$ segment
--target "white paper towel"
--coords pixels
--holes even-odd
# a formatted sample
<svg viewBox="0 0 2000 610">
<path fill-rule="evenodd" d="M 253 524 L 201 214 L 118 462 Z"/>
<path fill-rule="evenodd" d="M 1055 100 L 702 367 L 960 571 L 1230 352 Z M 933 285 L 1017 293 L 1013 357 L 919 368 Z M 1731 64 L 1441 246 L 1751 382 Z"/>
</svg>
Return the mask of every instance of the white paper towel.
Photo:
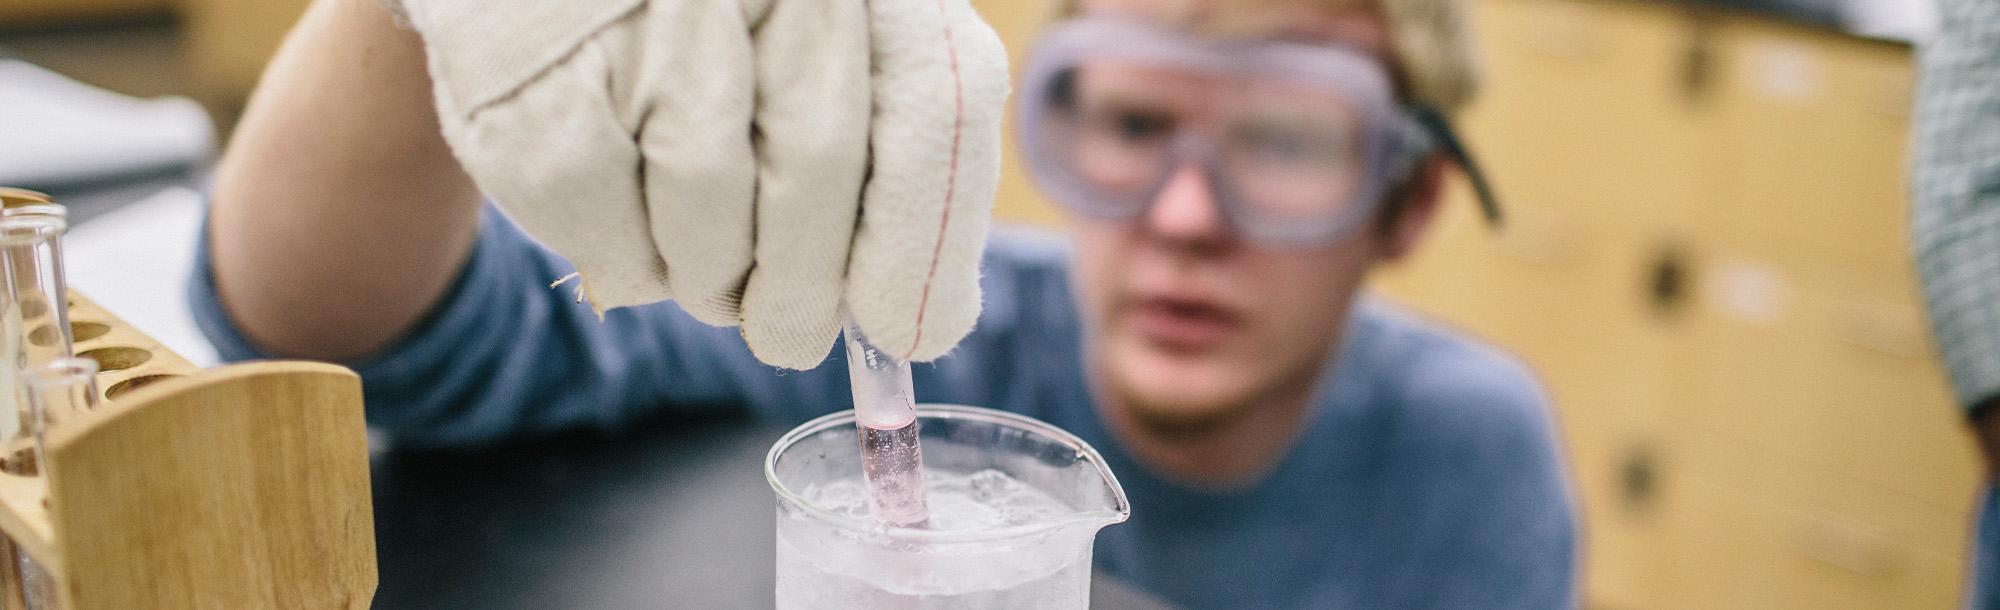
<svg viewBox="0 0 2000 610">
<path fill-rule="evenodd" d="M 205 161 L 215 152 L 213 126 L 205 110 L 192 100 L 175 97 L 140 99 L 98 89 L 20 60 L 0 60 L 0 184 L 45 188 L 107 180 L 189 166 Z"/>
</svg>

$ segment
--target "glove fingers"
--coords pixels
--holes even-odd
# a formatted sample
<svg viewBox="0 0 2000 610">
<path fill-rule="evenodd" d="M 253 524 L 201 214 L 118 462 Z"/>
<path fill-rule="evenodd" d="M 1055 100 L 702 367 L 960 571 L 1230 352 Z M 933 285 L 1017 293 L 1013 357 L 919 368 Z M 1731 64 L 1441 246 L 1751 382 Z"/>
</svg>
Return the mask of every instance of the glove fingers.
<svg viewBox="0 0 2000 610">
<path fill-rule="evenodd" d="M 468 114 L 480 112 L 489 105 L 502 103 L 555 65 L 565 63 L 579 47 L 613 24 L 627 19 L 643 5 L 645 0 L 605 0 L 589 2 L 568 2 L 560 0 L 520 0 L 496 4 L 490 0 L 424 0 L 420 2 L 384 1 L 421 33 L 428 53 L 428 67 L 436 86 L 436 96 Z"/>
<path fill-rule="evenodd" d="M 753 35 L 757 86 L 754 141 L 758 169 L 757 182 L 755 265 L 748 278 L 742 300 L 742 334 L 755 355 L 767 364 L 794 369 L 811 369 L 824 360 L 839 331 L 840 300 L 863 179 L 867 170 L 870 99 L 868 17 L 863 1 L 780 0 L 772 4 Z"/>
<path fill-rule="evenodd" d="M 870 1 L 874 92 L 871 129 L 872 167 L 848 270 L 847 303 L 865 333 L 879 346 L 912 361 L 928 361 L 943 355 L 972 329 L 981 305 L 977 271 L 998 176 L 1001 117 L 1007 91 L 1007 57 L 999 39 L 965 0 L 874 0 Z"/>
<path fill-rule="evenodd" d="M 469 117 L 446 109 L 440 114 L 445 133 L 457 157 L 481 189 L 530 235 L 571 262 L 581 275 L 586 293 L 596 310 L 655 302 L 667 298 L 665 268 L 644 225 L 647 216 L 638 175 L 639 153 L 626 126 L 599 109 L 610 106 L 610 92 L 604 85 L 611 68 L 603 54 L 587 48 L 521 88 L 509 101 L 485 107 Z"/>
<path fill-rule="evenodd" d="M 756 163 L 751 146 L 751 111 L 754 100 L 750 38 L 742 8 L 735 2 L 652 2 L 644 15 L 643 59 L 634 62 L 637 91 L 651 101 L 639 131 L 649 223 L 660 256 L 666 260 L 670 289 L 683 308 L 705 323 L 720 326 L 737 324 L 743 282 L 752 264 L 753 221 Z"/>
</svg>

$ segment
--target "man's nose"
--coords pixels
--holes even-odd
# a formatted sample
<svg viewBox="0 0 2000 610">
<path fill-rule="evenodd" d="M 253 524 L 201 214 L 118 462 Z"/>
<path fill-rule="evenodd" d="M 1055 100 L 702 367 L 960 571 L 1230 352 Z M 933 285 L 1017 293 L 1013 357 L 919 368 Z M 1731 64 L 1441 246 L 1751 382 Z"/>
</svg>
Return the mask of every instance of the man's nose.
<svg viewBox="0 0 2000 610">
<path fill-rule="evenodd" d="M 1208 250 L 1218 247 L 1229 239 L 1227 221 L 1217 203 L 1205 172 L 1192 164 L 1182 164 L 1171 175 L 1142 220 L 1144 231 L 1180 247 Z"/>
</svg>

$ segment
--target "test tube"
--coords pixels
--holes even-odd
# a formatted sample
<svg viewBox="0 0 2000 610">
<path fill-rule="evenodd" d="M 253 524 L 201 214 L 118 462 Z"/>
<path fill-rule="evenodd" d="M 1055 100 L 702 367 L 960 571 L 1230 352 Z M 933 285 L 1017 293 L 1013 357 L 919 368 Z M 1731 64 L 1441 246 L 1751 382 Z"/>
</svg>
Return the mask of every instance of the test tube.
<svg viewBox="0 0 2000 610">
<path fill-rule="evenodd" d="M 10 315 L 0 316 L 5 321 L 5 341 L 0 350 L 0 392 L 0 400 L 6 403 L 0 411 L 0 471 L 11 475 L 34 477 L 39 475 L 40 447 L 35 438 L 35 418 L 27 400 L 27 390 L 19 364 L 22 342 L 19 316 L 11 306 L 5 306 Z M 46 572 L 10 540 L 0 539 L 0 574 L 7 586 L 0 590 L 0 604 L 7 608 L 29 608 L 26 597 L 29 587 L 40 588 Z M 0 305 L 12 304 L 4 290 L 0 290 Z M 0 258 L 0 267 L 4 267 L 4 258 Z"/>
<path fill-rule="evenodd" d="M 17 370 L 30 370 L 54 360 L 72 355 L 72 344 L 60 239 L 67 229 L 66 209 L 62 205 L 43 203 L 0 209 L 0 258 L 5 260 L 7 333 L 10 344 L 18 340 L 20 347 L 6 346 L 16 351 Z"/>
<path fill-rule="evenodd" d="M 45 472 L 46 458 L 46 436 L 48 431 L 97 406 L 98 393 L 95 380 L 100 365 L 89 358 L 61 357 L 27 371 L 27 400 L 32 417 L 33 451 L 37 474 Z M 32 558 L 16 549 L 17 567 L 26 608 L 41 610 L 60 608 L 57 582 L 50 573 Z"/>
<path fill-rule="evenodd" d="M 47 431 L 97 407 L 99 394 L 94 380 L 100 369 L 98 362 L 89 358 L 63 357 L 27 371 L 28 400 L 34 423 L 33 433 L 37 464 L 43 463 L 45 438 Z"/>
<path fill-rule="evenodd" d="M 921 527 L 927 524 L 929 515 L 923 482 L 922 460 L 910 365 L 869 343 L 850 317 L 843 326 L 851 385 L 861 446 L 864 481 L 868 490 L 871 511 L 877 521 L 892 526 Z"/>
<path fill-rule="evenodd" d="M 67 400 L 55 403 L 53 394 L 47 416 L 37 413 L 33 379 L 49 366 L 69 362 L 72 348 L 59 239 L 67 230 L 66 208 L 43 199 L 12 197 L 0 209 L 0 307 L 0 365 L 0 401 L 12 402 L 11 408 L 0 408 L 0 437 L 5 439 L 6 456 L 0 458 L 0 470 L 16 475 L 40 476 L 43 462 L 42 435 L 52 417 L 57 420 L 92 403 Z M 22 597 L 9 596 L 8 602 L 29 608 L 57 608 L 54 579 L 38 564 L 9 541 L 6 546 Z M 85 360 L 90 371 L 82 378 L 93 401 L 96 362 Z"/>
<path fill-rule="evenodd" d="M 0 366 L 0 399 L 13 404 L 0 413 L 0 471 L 12 475 L 38 477 L 39 453 L 40 447 L 35 438 L 32 411 L 27 405 L 21 371 L 14 366 L 11 355 Z M 8 608 L 28 608 L 26 597 L 30 581 L 46 575 L 12 540 L 0 540 L 0 577 L 8 585 L 0 590 L 0 604 Z M 5 353 L 19 354 L 20 337 L 16 331 L 18 324 L 9 325 L 8 341 L 12 348 Z"/>
<path fill-rule="evenodd" d="M 46 197 L 13 196 L 33 192 L 16 189 L 0 189 L 6 201 L 4 209 L 0 209 L 0 280 L 0 353 L 0 400 L 8 403 L 0 412 L 0 439 L 4 439 L 9 452 L 0 457 L 0 472 L 34 475 L 31 453 L 23 450 L 35 423 L 27 399 L 27 385 L 21 373 L 70 356 L 72 348 L 59 239 L 66 231 L 66 208 L 50 202 Z"/>
</svg>

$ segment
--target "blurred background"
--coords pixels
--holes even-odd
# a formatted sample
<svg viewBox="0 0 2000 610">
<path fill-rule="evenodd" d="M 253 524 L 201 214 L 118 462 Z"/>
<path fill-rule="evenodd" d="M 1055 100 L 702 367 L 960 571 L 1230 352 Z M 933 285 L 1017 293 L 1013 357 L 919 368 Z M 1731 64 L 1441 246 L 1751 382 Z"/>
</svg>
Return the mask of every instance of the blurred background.
<svg viewBox="0 0 2000 610">
<path fill-rule="evenodd" d="M 1590 608 L 1947 608 L 1960 599 L 1973 495 L 1981 476 L 1928 335 L 1909 251 L 1905 179 L 1913 86 L 1912 47 L 1932 26 L 1928 2 L 1918 0 L 1474 0 L 1488 70 L 1487 87 L 1460 125 L 1509 210 L 1503 230 L 1482 227 L 1464 188 L 1455 188 L 1441 227 L 1414 259 L 1384 274 L 1377 285 L 1420 309 L 1516 351 L 1540 372 L 1554 394 L 1585 521 L 1583 589 Z M 0 60 L 0 94 L 0 142 L 22 133 L 74 133 L 62 150 L 0 150 L 0 182 L 53 191 L 78 211 L 80 240 L 129 244 L 115 263 L 81 254 L 78 284 L 95 293 L 119 290 L 102 277 L 132 266 L 129 243 L 166 231 L 183 233 L 140 264 L 166 268 L 184 260 L 200 178 L 273 50 L 306 0 L 0 0 Z M 172 275 L 140 274 L 152 283 L 132 297 L 97 299 L 171 344 L 200 340 L 169 312 L 134 311 L 179 305 Z M 1010 156 L 997 210 L 1005 220 L 1054 226 L 1060 217 L 1034 193 Z M 1039 2 L 976 0 L 1019 58 L 1041 17 Z M 179 209 L 175 225 L 149 219 Z"/>
</svg>

